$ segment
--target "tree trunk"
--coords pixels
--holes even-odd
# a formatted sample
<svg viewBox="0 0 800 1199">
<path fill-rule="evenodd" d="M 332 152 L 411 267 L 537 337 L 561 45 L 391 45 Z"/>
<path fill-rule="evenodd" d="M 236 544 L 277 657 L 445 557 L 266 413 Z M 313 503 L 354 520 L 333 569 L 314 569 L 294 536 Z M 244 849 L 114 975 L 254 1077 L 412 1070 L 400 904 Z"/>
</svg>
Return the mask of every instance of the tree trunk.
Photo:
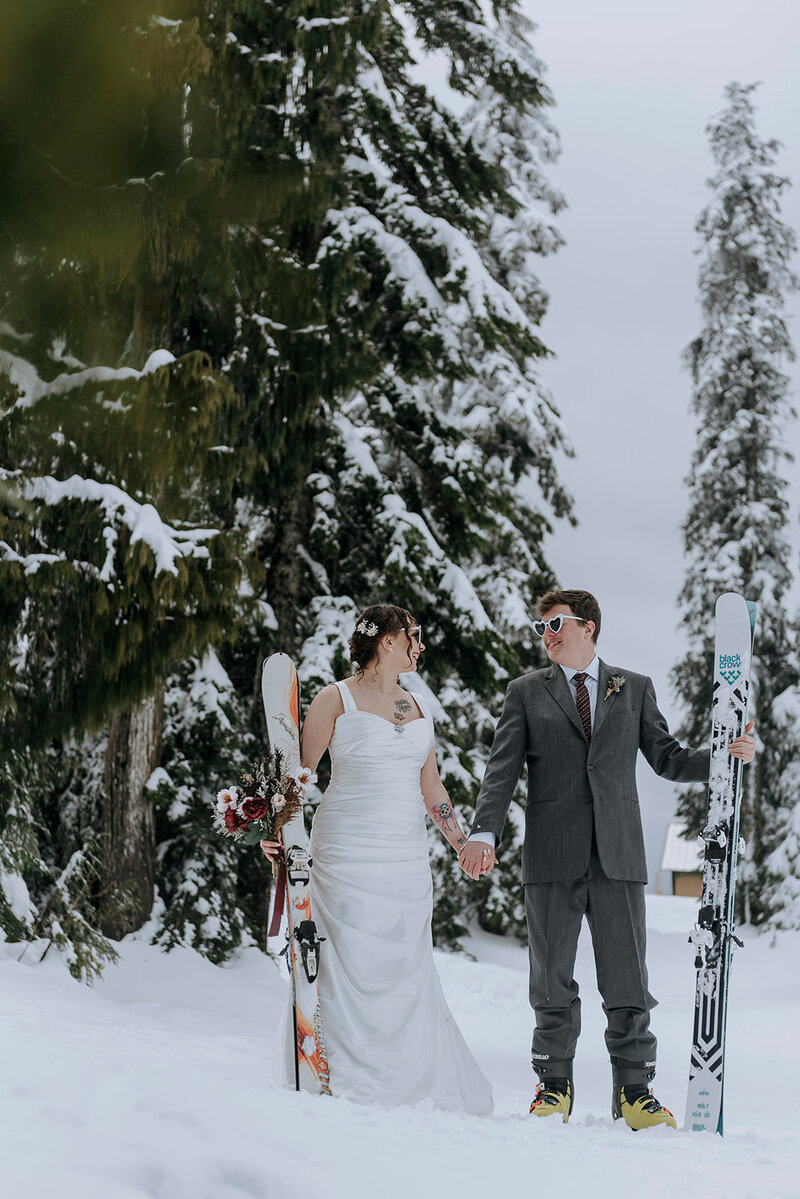
<svg viewBox="0 0 800 1199">
<path fill-rule="evenodd" d="M 286 497 L 279 508 L 279 531 L 274 543 L 270 548 L 267 575 L 268 593 L 279 627 L 283 651 L 290 653 L 297 649 L 298 613 L 303 601 L 302 589 L 308 568 L 297 552 L 298 547 L 305 539 L 310 521 L 308 494 L 302 489 L 298 489 L 294 495 Z"/>
<path fill-rule="evenodd" d="M 116 940 L 137 929 L 149 918 L 154 900 L 155 863 L 155 843 L 152 805 L 144 785 L 160 761 L 164 703 L 163 686 L 158 691 L 136 708 L 117 713 L 111 719 L 106 752 L 103 803 L 103 863 L 101 892 L 99 902 L 99 923 L 104 935 Z"/>
</svg>

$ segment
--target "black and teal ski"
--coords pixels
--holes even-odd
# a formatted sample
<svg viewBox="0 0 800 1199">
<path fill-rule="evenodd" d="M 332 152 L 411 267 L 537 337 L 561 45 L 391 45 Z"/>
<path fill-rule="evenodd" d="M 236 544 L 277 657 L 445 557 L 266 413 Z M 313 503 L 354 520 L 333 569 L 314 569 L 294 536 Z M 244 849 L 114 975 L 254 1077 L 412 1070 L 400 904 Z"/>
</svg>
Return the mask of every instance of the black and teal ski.
<svg viewBox="0 0 800 1199">
<path fill-rule="evenodd" d="M 708 801 L 708 819 L 702 835 L 705 845 L 701 907 L 690 940 L 695 944 L 697 974 L 693 1036 L 685 1128 L 694 1131 L 723 1132 L 723 1096 L 728 988 L 733 941 L 741 945 L 734 933 L 734 911 L 737 863 L 741 847 L 739 834 L 742 762 L 728 753 L 729 742 L 743 734 L 746 728 L 751 659 L 757 606 L 734 593 L 726 593 L 717 600 L 712 715 L 712 741 Z"/>
</svg>

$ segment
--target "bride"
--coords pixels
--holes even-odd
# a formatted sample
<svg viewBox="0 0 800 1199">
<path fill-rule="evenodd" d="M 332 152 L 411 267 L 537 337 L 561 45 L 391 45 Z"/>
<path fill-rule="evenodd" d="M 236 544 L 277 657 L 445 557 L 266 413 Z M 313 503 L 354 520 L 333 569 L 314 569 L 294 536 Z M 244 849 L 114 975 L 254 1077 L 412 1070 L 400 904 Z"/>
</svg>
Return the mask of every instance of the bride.
<svg viewBox="0 0 800 1199">
<path fill-rule="evenodd" d="M 302 739 L 302 764 L 314 770 L 326 749 L 331 753 L 331 782 L 315 814 L 311 838 L 311 901 L 320 934 L 327 938 L 321 952 L 318 981 L 332 1092 L 359 1101 L 392 1106 L 430 1100 L 438 1107 L 488 1115 L 492 1109 L 491 1088 L 473 1058 L 446 1003 L 431 952 L 432 883 L 427 848 L 425 809 L 457 854 L 466 841 L 439 776 L 435 757 L 433 720 L 418 698 L 399 686 L 397 675 L 415 671 L 423 645 L 421 628 L 406 610 L 387 603 L 368 607 L 359 618 L 349 644 L 355 675 L 346 681 L 328 685 L 312 700 L 305 722 Z M 277 843 L 263 841 L 266 856 L 275 856 Z M 285 1073 L 289 1078 L 289 1050 Z"/>
</svg>

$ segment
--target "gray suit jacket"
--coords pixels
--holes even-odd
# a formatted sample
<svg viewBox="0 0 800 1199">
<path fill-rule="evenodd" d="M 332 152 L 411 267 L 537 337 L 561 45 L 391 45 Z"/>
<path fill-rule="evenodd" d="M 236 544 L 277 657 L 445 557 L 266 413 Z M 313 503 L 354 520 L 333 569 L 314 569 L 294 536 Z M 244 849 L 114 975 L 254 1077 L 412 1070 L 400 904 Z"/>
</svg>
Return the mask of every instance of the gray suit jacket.
<svg viewBox="0 0 800 1199">
<path fill-rule="evenodd" d="M 657 704 L 652 682 L 648 677 L 607 665 L 600 660 L 597 704 L 591 741 L 587 742 L 572 693 L 560 665 L 551 665 L 510 682 L 478 799 L 472 832 L 492 831 L 499 843 L 510 803 L 525 760 L 528 768 L 528 792 L 523 859 L 523 883 L 564 881 L 580 877 L 589 869 L 593 827 L 604 874 L 613 879 L 647 882 L 647 873 L 635 770 L 639 748 L 656 773 L 675 782 L 706 781 L 711 751 L 684 748 L 670 733 Z M 604 699 L 610 675 L 623 675 L 626 680 L 620 691 Z"/>
</svg>

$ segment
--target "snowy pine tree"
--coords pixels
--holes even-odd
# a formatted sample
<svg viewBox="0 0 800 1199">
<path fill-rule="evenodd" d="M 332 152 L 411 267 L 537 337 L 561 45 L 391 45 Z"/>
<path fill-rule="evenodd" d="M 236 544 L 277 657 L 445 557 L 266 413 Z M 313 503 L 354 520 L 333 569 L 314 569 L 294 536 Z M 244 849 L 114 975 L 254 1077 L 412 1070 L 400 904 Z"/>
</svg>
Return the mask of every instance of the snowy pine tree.
<svg viewBox="0 0 800 1199">
<path fill-rule="evenodd" d="M 427 48 L 447 49 L 459 67 L 458 86 L 476 97 L 465 119 L 457 122 L 411 81 L 409 52 L 389 18 L 385 43 L 365 58 L 348 160 L 351 203 L 336 216 L 330 245 L 350 244 L 374 279 L 372 345 L 384 364 L 374 382 L 357 390 L 324 424 L 309 488 L 312 499 L 309 531 L 297 551 L 307 564 L 307 602 L 297 613 L 307 637 L 300 656 L 300 673 L 310 692 L 348 670 L 343 651 L 355 611 L 369 602 L 390 599 L 411 609 L 425 625 L 429 654 L 423 673 L 437 720 L 440 771 L 452 797 L 469 820 L 508 677 L 539 664 L 531 630 L 536 595 L 553 581 L 541 547 L 554 518 L 568 516 L 571 502 L 558 481 L 556 459 L 569 446 L 558 414 L 537 376 L 536 361 L 546 353 L 537 329 L 547 303 L 531 263 L 561 242 L 552 218 L 563 203 L 541 169 L 558 152 L 541 67 L 528 42 L 529 26 L 509 4 L 488 24 L 475 10 L 476 23 L 445 46 L 434 39 L 446 26 L 414 7 Z M 518 868 L 519 838 L 511 834 L 502 846 L 505 869 L 473 889 L 438 836 L 433 837 L 436 939 L 453 944 L 461 933 L 464 912 L 477 906 L 482 924 L 497 931 L 523 927 Z M 523 498 L 521 484 L 541 499 L 536 509 Z"/>
<path fill-rule="evenodd" d="M 534 592 L 552 581 L 540 545 L 552 518 L 568 514 L 569 502 L 558 481 L 554 457 L 567 440 L 551 401 L 536 378 L 535 361 L 544 352 L 536 331 L 546 303 L 531 269 L 531 257 L 559 244 L 552 217 L 561 203 L 540 169 L 558 147 L 546 116 L 547 92 L 513 4 L 497 25 L 475 24 L 457 40 L 437 10 L 413 12 L 425 26 L 427 44 L 446 45 L 459 67 L 458 84 L 476 95 L 475 110 L 462 122 L 440 108 L 410 76 L 411 61 L 402 6 L 342 7 L 333 20 L 308 10 L 301 24 L 280 21 L 281 6 L 272 6 L 269 26 L 228 29 L 253 57 L 292 63 L 293 103 L 271 96 L 285 159 L 297 154 L 322 167 L 323 182 L 311 190 L 326 203 L 294 210 L 292 220 L 245 230 L 242 254 L 266 241 L 296 279 L 308 267 L 319 273 L 313 309 L 291 309 L 291 291 L 237 285 L 237 304 L 225 310 L 209 290 L 190 327 L 216 339 L 217 353 L 253 416 L 237 449 L 264 462 L 240 489 L 236 512 L 266 570 L 263 588 L 234 645 L 220 649 L 220 660 L 245 706 L 238 744 L 257 744 L 262 734 L 257 674 L 263 655 L 279 648 L 297 654 L 305 703 L 322 683 L 348 672 L 343 647 L 358 605 L 390 594 L 422 611 L 442 613 L 436 639 L 454 659 L 432 658 L 429 679 L 439 695 L 441 758 L 454 798 L 471 803 L 501 699 L 503 677 L 536 662 L 529 632 Z M 459 933 L 462 908 L 480 896 L 483 920 L 500 931 L 521 918 L 513 866 L 503 892 L 497 875 L 473 892 L 443 856 L 436 934 L 451 941 Z M 187 931 L 196 855 L 210 795 L 247 756 L 237 752 L 192 797 L 194 838 L 182 838 L 162 861 L 164 894 L 181 895 L 183 916 L 165 918 L 170 943 Z M 261 416 L 266 405 L 293 421 L 273 460 L 265 460 Z M 303 377 L 311 354 L 318 373 L 318 404 L 305 404 Z M 543 502 L 535 512 L 516 488 L 531 476 Z M 200 918 L 185 935 L 200 947 L 204 924 Z M 252 907 L 248 931 L 261 940 L 263 925 Z M 503 144 L 491 141 L 491 121 L 504 122 Z M 202 908 L 215 902 L 208 885 L 199 897 Z M 324 106 L 326 121 L 308 119 Z"/>
<path fill-rule="evenodd" d="M 196 347 L 178 357 L 170 350 L 170 327 L 184 318 L 178 275 L 200 252 L 203 231 L 218 226 L 217 162 L 188 162 L 184 153 L 183 92 L 208 69 L 210 56 L 194 21 L 169 21 L 152 15 L 140 0 L 131 0 L 111 13 L 97 5 L 83 5 L 69 31 L 78 43 L 75 58 L 59 53 L 26 112 L 28 135 L 17 146 L 0 264 L 5 297 L 0 328 L 0 472 L 5 485 L 0 512 L 0 664 L 4 684 L 0 731 L 4 747 L 24 770 L 42 769 L 55 736 L 80 760 L 87 750 L 70 738 L 110 721 L 96 822 L 78 832 L 64 804 L 39 791 L 33 827 L 40 833 L 41 859 L 68 909 L 95 918 L 115 937 L 142 922 L 152 906 L 154 863 L 151 805 L 143 789 L 159 754 L 162 678 L 175 663 L 231 631 L 240 577 L 235 540 L 212 515 L 213 500 L 231 483 L 228 458 L 214 452 L 237 417 L 237 398 L 231 385 Z M 15 34 L 49 37 L 34 12 L 18 15 Z M 38 886 L 40 913 L 57 909 L 43 875 Z M 76 137 L 82 105 L 99 115 Z M 30 208 L 23 202 L 33 177 L 41 202 Z M 16 794 L 24 794 L 25 777 L 17 779 Z M 40 756 L 32 766 L 22 749 Z M 24 877 L 25 854 L 15 854 Z"/>
<path fill-rule="evenodd" d="M 214 51 L 211 69 L 192 93 L 187 109 L 192 152 L 221 159 L 238 186 L 256 187 L 262 206 L 245 222 L 234 222 L 225 229 L 224 247 L 195 265 L 183 338 L 187 349 L 200 340 L 237 391 L 242 417 L 226 450 L 239 467 L 228 505 L 219 511 L 240 532 L 250 569 L 233 644 L 222 646 L 205 694 L 222 697 L 210 710 L 180 701 L 187 678 L 207 678 L 210 659 L 195 658 L 168 680 L 163 763 L 169 777 L 156 791 L 161 908 L 157 938 L 164 945 L 190 944 L 218 960 L 244 940 L 265 946 L 271 875 L 263 856 L 224 844 L 209 822 L 211 800 L 220 787 L 234 782 L 265 744 L 259 670 L 266 654 L 297 647 L 286 635 L 299 600 L 298 577 L 305 567 L 295 552 L 307 497 L 308 451 L 321 404 L 332 408 L 344 392 L 376 369 L 363 346 L 373 314 L 350 299 L 369 282 L 348 251 L 318 256 L 329 210 L 345 192 L 340 133 L 360 60 L 362 42 L 371 38 L 376 20 L 372 5 L 305 3 L 300 17 L 295 4 L 254 5 L 248 1 L 221 9 L 208 5 L 202 25 L 203 35 Z"/>
<path fill-rule="evenodd" d="M 38 479 L 47 451 L 59 486 L 67 469 L 80 488 L 100 470 L 94 522 L 80 508 L 30 546 L 24 513 L 7 497 L 2 533 L 13 552 L 2 579 L 8 668 L 29 648 L 20 621 L 46 618 L 27 602 L 19 580 L 45 581 L 55 551 L 74 562 L 73 531 L 86 523 L 86 585 L 75 586 L 75 604 L 99 605 L 113 625 L 117 596 L 127 612 L 153 594 L 153 566 L 145 543 L 135 554 L 132 587 L 104 575 L 101 548 L 136 546 L 156 511 L 164 562 L 187 557 L 183 603 L 214 608 L 206 622 L 190 620 L 174 654 L 162 641 L 137 695 L 97 677 L 91 725 L 138 697 L 159 707 L 122 730 L 118 766 L 136 743 L 143 833 L 155 845 L 155 937 L 163 945 L 190 944 L 218 961 L 244 940 L 264 944 L 269 873 L 260 855 L 236 855 L 210 830 L 210 800 L 249 762 L 264 740 L 258 685 L 261 658 L 278 648 L 298 655 L 305 701 L 320 683 L 345 675 L 344 644 L 358 606 L 388 596 L 415 609 L 427 626 L 442 771 L 455 800 L 467 808 L 475 796 L 507 676 L 539 662 L 529 633 L 534 594 L 553 582 L 541 546 L 553 521 L 571 512 L 556 469 L 567 436 L 536 371 L 545 301 L 531 262 L 560 242 L 553 218 L 562 202 L 542 170 L 558 146 L 546 113 L 550 99 L 515 1 L 503 0 L 487 19 L 479 3 L 319 2 L 200 4 L 192 21 L 133 21 L 143 40 L 161 38 L 154 103 L 144 104 L 148 162 L 122 191 L 122 212 L 134 236 L 117 287 L 89 287 L 98 272 L 83 243 L 58 250 L 68 278 L 53 274 L 57 302 L 6 312 L 6 375 L 16 372 L 5 423 L 3 466 Z M 102 737 L 79 746 L 67 738 L 40 824 L 58 850 L 35 849 L 49 874 L 89 862 L 107 791 Z M 469 906 L 479 903 L 483 924 L 501 931 L 522 921 L 515 866 L 472 889 L 437 843 L 437 936 L 452 943 Z M 415 77 L 409 29 L 426 50 L 451 56 L 451 85 L 474 102 L 462 120 L 437 103 Z M 45 384 L 30 459 L 22 462 L 26 385 Z M 145 636 L 127 638 L 119 655 L 134 689 Z M 175 449 L 190 447 L 175 486 L 165 493 L 158 483 Z M 205 553 L 221 553 L 222 589 L 204 582 Z M 168 423 L 189 412 L 199 424 L 181 439 Z M 225 545 L 236 546 L 245 570 L 238 590 Z M 120 215 L 110 204 L 101 224 L 108 245 Z M 79 319 L 62 329 L 50 314 L 69 310 L 67 294 Z M 33 284 L 42 282 L 36 252 L 27 252 L 26 269 Z M 154 423 L 147 411 L 153 390 L 167 408 Z M 170 410 L 170 393 L 181 365 L 184 387 Z M 125 208 L 127 187 L 140 198 L 133 220 Z M 206 386 L 205 404 L 192 408 L 190 388 Z M 153 168 L 160 147 L 172 156 L 163 174 Z M 100 872 L 89 899 L 109 893 Z M 75 764 L 82 752 L 93 765 L 84 778 Z M 502 852 L 513 860 L 520 846 L 509 836 Z M 172 233 L 157 238 L 159 211 Z M 21 913 L 23 890 L 9 884 Z M 69 662 L 78 685 L 83 665 Z M 143 484 L 141 462 L 154 467 Z"/>
<path fill-rule="evenodd" d="M 786 296 L 798 286 L 790 264 L 797 241 L 781 217 L 781 197 L 789 182 L 775 171 L 779 143 L 761 138 L 755 128 L 754 85 L 731 84 L 726 88 L 727 107 L 707 126 L 716 170 L 709 182 L 711 197 L 697 222 L 700 245 L 699 293 L 704 327 L 685 352 L 694 382 L 693 410 L 697 418 L 697 442 L 688 479 L 689 505 L 683 528 L 688 567 L 680 602 L 686 654 L 673 673 L 674 685 L 686 708 L 683 735 L 694 745 L 707 741 L 710 703 L 714 603 L 720 593 L 734 590 L 757 602 L 759 613 L 754 662 L 751 711 L 763 747 L 752 767 L 744 772 L 742 831 L 749 845 L 742 871 L 745 917 L 763 921 L 768 911 L 765 883 L 766 861 L 784 815 L 776 807 L 788 761 L 796 755 L 797 735 L 782 719 L 775 699 L 798 680 L 785 599 L 791 580 L 787 527 L 786 432 L 792 413 L 785 364 L 794 357 L 786 320 Z M 682 793 L 679 809 L 694 833 L 705 823 L 705 791 L 694 787 Z M 786 735 L 795 743 L 787 756 Z"/>
<path fill-rule="evenodd" d="M 264 581 L 233 645 L 220 648 L 220 660 L 243 704 L 217 742 L 230 748 L 202 778 L 190 704 L 166 724 L 164 763 L 172 780 L 192 777 L 176 827 L 166 791 L 157 826 L 164 845 L 159 882 L 167 905 L 161 938 L 203 946 L 221 869 L 233 870 L 206 821 L 210 797 L 264 736 L 257 682 L 262 656 L 279 648 L 297 654 L 304 703 L 324 681 L 347 674 L 344 646 L 358 605 L 390 594 L 427 613 L 434 604 L 443 616 L 436 636 L 455 661 L 432 660 L 430 681 L 439 694 L 441 759 L 455 799 L 472 802 L 501 698 L 503 676 L 536 661 L 529 631 L 534 592 L 552 581 L 539 550 L 550 520 L 570 511 L 554 463 L 566 435 L 534 368 L 542 348 L 536 329 L 546 303 L 530 267 L 532 257 L 559 244 L 551 217 L 561 204 L 539 166 L 555 153 L 558 143 L 546 117 L 547 92 L 513 4 L 497 27 L 477 24 L 446 44 L 460 66 L 459 83 L 476 95 L 475 113 L 458 122 L 412 80 L 403 6 L 304 10 L 303 22 L 287 19 L 288 7 L 270 6 L 257 25 L 226 27 L 239 69 L 266 59 L 279 74 L 259 81 L 270 99 L 253 113 L 276 114 L 270 144 L 279 139 L 282 159 L 310 163 L 313 204 L 291 206 L 278 220 L 240 229 L 235 304 L 229 307 L 201 277 L 190 329 L 211 345 L 248 412 L 235 453 L 256 460 L 256 470 L 239 485 L 235 516 L 264 567 Z M 472 891 L 434 841 L 440 859 L 437 935 L 450 942 L 459 934 L 462 909 L 480 896 L 482 920 L 501 931 L 521 917 L 514 867 Z M 237 895 L 249 914 L 243 934 L 263 942 L 263 904 L 245 897 L 239 877 Z M 287 279 L 278 291 L 263 284 L 255 248 L 281 262 Z M 278 412 L 287 423 L 277 444 L 264 443 L 264 411 Z M 518 493 L 517 483 L 532 476 L 543 505 L 535 511 Z M 305 270 L 317 272 L 312 304 L 295 286 Z M 431 10 L 429 40 L 445 45 L 440 14 Z M 292 79 L 291 101 L 270 88 L 287 69 Z M 490 120 L 505 121 L 502 147 L 491 143 Z M 169 765 L 176 741 L 189 748 L 180 767 Z M 198 871 L 197 854 L 217 864 Z M 242 137 L 255 154 L 260 142 Z M 510 837 L 503 852 L 517 853 Z"/>
</svg>

